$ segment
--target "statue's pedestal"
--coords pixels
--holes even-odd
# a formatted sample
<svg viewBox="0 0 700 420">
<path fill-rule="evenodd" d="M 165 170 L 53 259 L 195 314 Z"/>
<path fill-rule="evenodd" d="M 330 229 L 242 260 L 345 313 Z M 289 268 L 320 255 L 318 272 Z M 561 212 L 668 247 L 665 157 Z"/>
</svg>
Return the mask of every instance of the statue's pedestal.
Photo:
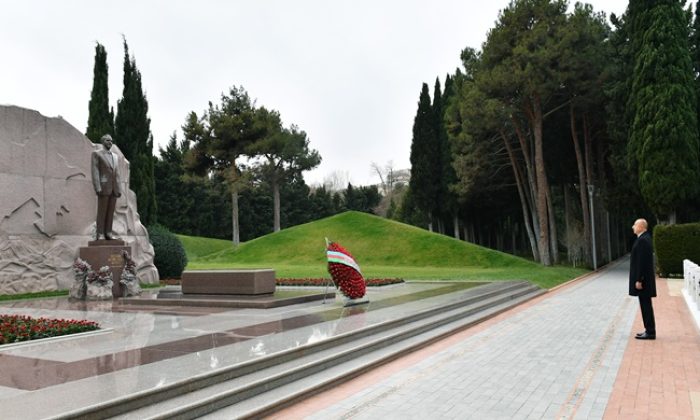
<svg viewBox="0 0 700 420">
<path fill-rule="evenodd" d="M 124 259 L 122 256 L 122 251 L 127 251 L 131 256 L 131 247 L 125 244 L 124 240 L 96 240 L 88 242 L 88 247 L 81 247 L 79 251 L 79 257 L 91 265 L 92 269 L 96 272 L 103 266 L 109 266 L 112 273 L 113 283 L 112 289 L 113 297 L 119 297 L 124 296 L 120 282 L 121 275 L 124 267 Z"/>
</svg>

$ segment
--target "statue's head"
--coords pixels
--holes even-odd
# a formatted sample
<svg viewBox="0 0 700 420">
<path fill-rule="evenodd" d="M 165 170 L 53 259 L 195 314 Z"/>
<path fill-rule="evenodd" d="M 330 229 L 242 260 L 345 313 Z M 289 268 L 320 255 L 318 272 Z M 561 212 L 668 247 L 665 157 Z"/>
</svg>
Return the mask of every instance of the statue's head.
<svg viewBox="0 0 700 420">
<path fill-rule="evenodd" d="M 106 134 L 101 137 L 101 142 L 106 149 L 108 150 L 112 147 L 113 143 L 113 140 L 111 136 L 112 135 Z"/>
</svg>

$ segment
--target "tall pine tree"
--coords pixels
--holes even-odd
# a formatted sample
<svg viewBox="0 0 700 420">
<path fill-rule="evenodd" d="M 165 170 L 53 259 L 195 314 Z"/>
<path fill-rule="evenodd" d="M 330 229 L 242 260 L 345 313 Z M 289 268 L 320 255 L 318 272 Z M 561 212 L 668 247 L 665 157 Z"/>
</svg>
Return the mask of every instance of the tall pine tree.
<svg viewBox="0 0 700 420">
<path fill-rule="evenodd" d="M 229 94 L 221 94 L 221 105 L 209 104 L 209 109 L 201 121 L 197 121 L 197 114 L 191 113 L 188 119 L 197 123 L 192 126 L 198 128 L 190 130 L 192 135 L 184 134 L 193 144 L 185 159 L 187 172 L 200 176 L 208 177 L 212 173 L 226 180 L 231 199 L 232 242 L 234 246 L 238 246 L 241 238 L 241 229 L 239 223 L 239 193 L 247 184 L 247 177 L 237 161 L 251 145 L 268 136 L 269 127 L 265 124 L 261 124 L 261 119 L 256 117 L 257 109 L 244 88 L 235 86 L 229 89 Z"/>
<path fill-rule="evenodd" d="M 647 6 L 635 12 L 631 35 L 634 54 L 634 65 L 630 101 L 633 113 L 628 154 L 630 166 L 637 169 L 640 189 L 645 201 L 659 219 L 675 223 L 677 211 L 692 202 L 697 196 L 700 189 L 697 182 L 688 181 L 700 179 L 697 115 L 697 103 L 692 62 L 688 44 L 688 18 L 679 0 L 665 0 L 652 2 L 642 1 L 636 7 Z"/>
<path fill-rule="evenodd" d="M 129 55 L 128 46 L 124 38 L 124 58 L 123 95 L 117 106 L 117 114 L 115 122 L 115 142 L 130 163 L 130 188 L 136 193 L 138 209 L 142 223 L 147 226 L 156 223 L 156 206 L 154 172 L 153 140 L 150 130 L 150 120 L 148 116 L 148 103 L 142 88 L 141 74 L 136 67 L 135 60 Z"/>
<path fill-rule="evenodd" d="M 103 45 L 97 43 L 95 50 L 95 58 L 93 74 L 93 84 L 89 106 L 89 114 L 86 135 L 91 141 L 96 143 L 100 141 L 101 137 L 106 134 L 114 135 L 114 115 L 109 106 L 107 53 Z"/>
<path fill-rule="evenodd" d="M 168 228 L 172 231 L 180 233 L 189 233 L 188 229 L 191 222 L 188 215 L 188 210 L 195 205 L 191 193 L 193 188 L 188 188 L 185 180 L 184 157 L 189 148 L 189 142 L 185 140 L 179 143 L 174 132 L 165 149 L 159 148 L 159 157 L 156 161 L 154 169 L 156 189 L 156 198 L 159 205 L 158 223 Z M 188 191 L 188 194 L 183 194 L 183 191 Z"/>
</svg>

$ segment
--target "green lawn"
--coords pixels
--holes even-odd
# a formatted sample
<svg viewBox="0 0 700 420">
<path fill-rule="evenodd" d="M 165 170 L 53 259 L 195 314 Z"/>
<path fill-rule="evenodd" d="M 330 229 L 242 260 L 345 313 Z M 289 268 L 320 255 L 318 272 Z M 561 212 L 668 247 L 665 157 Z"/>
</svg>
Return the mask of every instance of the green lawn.
<svg viewBox="0 0 700 420">
<path fill-rule="evenodd" d="M 325 238 L 336 241 L 351 252 L 362 269 L 365 277 L 380 278 L 397 277 L 409 280 L 496 280 L 525 279 L 545 288 L 550 288 L 585 273 L 584 269 L 561 266 L 557 267 L 544 267 L 528 260 L 485 248 L 390 220 L 358 212 L 347 212 L 324 219 L 286 229 L 242 244 L 235 250 L 229 241 L 184 236 L 180 235 L 189 259 L 187 269 L 274 268 L 278 277 L 327 277 L 325 254 Z"/>
<path fill-rule="evenodd" d="M 232 247 L 232 242 L 225 240 L 188 236 L 184 235 L 176 235 L 182 242 L 186 252 L 189 261 L 192 261 L 204 256 L 216 253 L 218 252 Z"/>
<path fill-rule="evenodd" d="M 18 294 L 12 295 L 0 295 L 0 301 L 12 300 L 27 299 L 41 298 L 48 297 L 67 296 L 70 292 L 67 290 L 60 290 L 56 291 L 49 291 L 29 293 Z"/>
</svg>

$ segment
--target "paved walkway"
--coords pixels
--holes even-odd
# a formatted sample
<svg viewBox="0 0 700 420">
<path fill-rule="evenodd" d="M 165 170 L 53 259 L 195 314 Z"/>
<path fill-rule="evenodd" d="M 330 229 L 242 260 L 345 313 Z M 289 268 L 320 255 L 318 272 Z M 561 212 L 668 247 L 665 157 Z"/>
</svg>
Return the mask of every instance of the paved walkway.
<svg viewBox="0 0 700 420">
<path fill-rule="evenodd" d="M 633 338 L 634 333 L 642 330 L 637 300 L 627 296 L 628 261 L 624 260 L 601 272 L 577 281 L 463 332 L 359 377 L 277 414 L 274 418 L 353 419 L 455 418 L 464 419 L 604 419 L 700 419 L 700 334 L 678 290 L 681 281 L 659 280 L 659 298 L 655 300 L 658 335 L 657 341 L 640 341 Z"/>
<path fill-rule="evenodd" d="M 689 418 L 700 419 L 700 336 L 695 323 L 691 320 L 687 305 L 681 295 L 682 280 L 663 280 L 658 283 L 659 289 L 659 296 L 654 303 L 659 337 L 655 342 L 644 342 L 630 337 L 611 397 L 605 412 L 605 418 L 614 419 L 667 419 L 674 418 L 685 419 Z M 641 316 L 637 315 L 634 325 L 634 331 L 643 331 Z"/>
</svg>

